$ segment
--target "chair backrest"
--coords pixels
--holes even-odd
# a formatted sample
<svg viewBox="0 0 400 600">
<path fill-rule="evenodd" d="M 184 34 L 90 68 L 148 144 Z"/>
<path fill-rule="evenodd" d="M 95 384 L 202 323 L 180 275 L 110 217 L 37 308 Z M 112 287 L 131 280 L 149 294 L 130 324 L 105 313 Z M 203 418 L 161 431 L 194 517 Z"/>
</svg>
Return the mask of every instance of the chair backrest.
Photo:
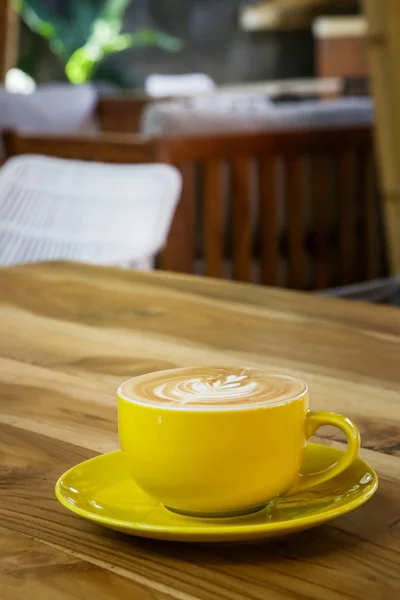
<svg viewBox="0 0 400 600">
<path fill-rule="evenodd" d="M 204 137 L 160 138 L 158 144 L 159 160 L 177 165 L 183 176 L 183 193 L 170 233 L 169 242 L 162 256 L 162 267 L 193 273 L 196 259 L 195 228 L 203 224 L 204 273 L 216 277 L 226 276 L 224 258 L 232 258 L 232 278 L 243 281 L 258 281 L 264 284 L 286 286 L 299 289 L 319 289 L 379 277 L 387 272 L 380 204 L 376 188 L 371 129 L 367 127 Z"/>
<path fill-rule="evenodd" d="M 386 275 L 386 260 L 380 201 L 377 193 L 371 131 L 368 127 L 308 131 L 270 132 L 205 137 L 143 138 L 135 136 L 101 136 L 89 138 L 80 136 L 44 136 L 7 134 L 7 146 L 10 154 L 31 153 L 108 162 L 163 162 L 178 166 L 183 178 L 182 196 L 173 221 L 166 248 L 160 255 L 160 266 L 167 270 L 192 273 L 201 272 L 214 277 L 227 276 L 239 280 L 304 289 L 321 289 L 380 277 Z"/>
</svg>

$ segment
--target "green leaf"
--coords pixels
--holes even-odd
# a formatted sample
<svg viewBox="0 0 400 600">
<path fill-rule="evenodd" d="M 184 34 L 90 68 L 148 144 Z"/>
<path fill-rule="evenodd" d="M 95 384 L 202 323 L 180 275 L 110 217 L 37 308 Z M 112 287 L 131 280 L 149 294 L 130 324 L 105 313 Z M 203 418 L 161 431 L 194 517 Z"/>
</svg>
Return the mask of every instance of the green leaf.
<svg viewBox="0 0 400 600">
<path fill-rule="evenodd" d="M 78 85 L 90 81 L 92 73 L 99 61 L 88 56 L 86 47 L 82 47 L 75 51 L 67 62 L 65 70 L 67 76 L 71 83 Z"/>
<path fill-rule="evenodd" d="M 135 47 L 154 46 L 169 52 L 177 52 L 183 49 L 183 43 L 177 38 L 168 34 L 150 29 L 143 29 L 131 34 L 127 34 L 131 40 L 130 47 Z"/>
<path fill-rule="evenodd" d="M 182 49 L 182 43 L 176 38 L 167 34 L 148 29 L 144 29 L 133 33 L 122 34 L 114 38 L 102 48 L 104 54 L 116 53 L 130 48 L 141 47 L 156 47 L 171 52 L 175 52 Z"/>
<path fill-rule="evenodd" d="M 30 29 L 45 39 L 48 40 L 51 47 L 54 41 L 58 39 L 59 41 L 58 45 L 53 50 L 61 59 L 64 53 L 65 47 L 60 34 L 64 26 L 64 20 L 58 17 L 44 7 L 42 2 L 35 0 L 25 0 L 21 7 L 23 9 L 21 15 L 23 20 Z"/>
<path fill-rule="evenodd" d="M 30 29 L 47 39 L 52 39 L 55 35 L 55 27 L 50 22 L 43 19 L 32 9 L 29 7 L 25 7 L 23 15 L 23 19 Z"/>
</svg>

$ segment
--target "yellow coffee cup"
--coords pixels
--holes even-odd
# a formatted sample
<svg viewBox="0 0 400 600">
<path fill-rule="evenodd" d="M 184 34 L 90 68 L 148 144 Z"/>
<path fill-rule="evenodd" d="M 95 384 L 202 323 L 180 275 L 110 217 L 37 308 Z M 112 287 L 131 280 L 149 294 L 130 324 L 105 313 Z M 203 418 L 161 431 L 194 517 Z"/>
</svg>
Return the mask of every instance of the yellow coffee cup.
<svg viewBox="0 0 400 600">
<path fill-rule="evenodd" d="M 264 506 L 276 497 L 310 488 L 333 478 L 350 466 L 357 456 L 360 444 L 359 432 L 354 424 L 345 416 L 323 411 L 310 411 L 307 385 L 301 380 L 282 374 L 255 369 L 244 369 L 240 367 L 201 367 L 166 371 L 139 376 L 122 384 L 118 391 L 119 433 L 121 446 L 126 463 L 134 480 L 145 492 L 168 508 L 177 512 L 199 516 L 224 516 L 249 512 Z M 339 461 L 323 471 L 312 474 L 302 474 L 302 463 L 307 442 L 320 426 L 335 426 L 345 433 L 348 448 Z"/>
</svg>

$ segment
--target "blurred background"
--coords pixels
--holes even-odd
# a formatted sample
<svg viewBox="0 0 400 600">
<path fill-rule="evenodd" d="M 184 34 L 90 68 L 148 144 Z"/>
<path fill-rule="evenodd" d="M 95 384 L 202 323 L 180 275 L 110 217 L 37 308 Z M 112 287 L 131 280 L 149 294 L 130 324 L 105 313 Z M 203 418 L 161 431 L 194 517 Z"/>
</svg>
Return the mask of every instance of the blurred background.
<svg viewBox="0 0 400 600">
<path fill-rule="evenodd" d="M 400 263 L 398 183 L 396 173 L 397 134 L 400 129 L 394 109 L 398 90 L 397 79 L 399 3 L 347 0 L 3 0 L 0 10 L 0 127 L 4 135 L 3 161 L 8 159 L 0 175 L 0 263 L 5 264 L 62 258 L 142 268 L 159 268 L 351 296 L 367 293 L 368 297 L 384 301 L 392 293 Z M 158 205 L 147 211 L 145 180 L 138 169 L 159 163 L 176 166 L 180 184 L 161 223 Z M 128 218 L 146 233 L 140 244 L 110 234 L 109 228 L 93 230 L 93 210 L 98 216 L 102 206 L 105 212 L 97 223 L 113 222 L 115 232 Z M 109 163 L 107 173 L 119 191 L 118 198 L 107 196 L 89 173 L 90 163 Z M 59 170 L 77 168 L 81 161 L 70 203 L 57 202 Z M 19 190 L 21 173 L 31 173 L 32 189 Z M 9 196 L 24 197 L 19 211 L 10 209 Z M 129 165 L 135 185 L 122 178 L 121 165 Z M 101 198 L 96 207 L 84 193 Z M 39 174 L 54 186 L 41 187 Z M 150 236 L 158 226 L 157 244 Z M 48 215 L 38 225 L 38 214 Z M 140 199 L 134 196 L 140 184 Z M 28 161 L 36 154 L 36 164 Z M 90 193 L 85 182 L 90 177 Z"/>
<path fill-rule="evenodd" d="M 87 74 L 93 81 L 104 80 L 126 87 L 143 87 L 147 76 L 153 73 L 178 74 L 194 72 L 205 72 L 218 84 L 235 83 L 276 79 L 311 77 L 319 75 L 316 37 L 313 33 L 313 21 L 320 15 L 359 15 L 360 9 L 359 2 L 352 0 L 319 1 L 299 3 L 288 2 L 287 6 L 294 5 L 289 14 L 278 14 L 281 9 L 276 1 L 258 2 L 247 0 L 20 0 L 19 5 L 22 17 L 18 62 L 18 66 L 39 83 L 69 79 L 76 82 L 84 78 L 84 74 L 74 73 L 68 62 L 75 53 L 89 43 L 94 27 L 113 26 L 113 36 L 107 38 L 107 47 L 94 72 Z M 349 71 L 366 70 L 361 63 L 357 68 L 342 60 L 342 74 L 338 66 L 329 75 L 347 75 Z M 121 32 L 135 34 L 129 39 L 121 39 Z M 101 33 L 98 32 L 99 44 L 103 43 Z"/>
</svg>

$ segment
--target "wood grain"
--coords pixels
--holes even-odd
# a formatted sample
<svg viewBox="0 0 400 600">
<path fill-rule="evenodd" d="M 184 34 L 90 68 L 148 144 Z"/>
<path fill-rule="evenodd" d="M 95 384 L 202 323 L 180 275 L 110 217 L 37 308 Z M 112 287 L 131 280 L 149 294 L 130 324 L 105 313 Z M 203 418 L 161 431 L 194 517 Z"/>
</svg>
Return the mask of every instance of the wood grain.
<svg viewBox="0 0 400 600">
<path fill-rule="evenodd" d="M 399 589 L 398 558 L 399 541 L 398 534 L 399 522 L 396 495 L 400 493 L 400 480 L 393 476 L 390 463 L 399 459 L 385 456 L 385 469 L 391 472 L 389 476 L 381 475 L 381 495 L 354 513 L 341 518 L 332 524 L 301 534 L 263 544 L 190 545 L 140 540 L 108 531 L 73 516 L 57 503 L 53 496 L 53 483 L 59 474 L 77 462 L 93 455 L 88 450 L 8 426 L 0 426 L 1 452 L 9 456 L 6 463 L 7 475 L 3 480 L 0 501 L 0 519 L 10 531 L 21 533 L 51 548 L 55 556 L 62 552 L 75 561 L 84 561 L 137 585 L 135 598 L 147 598 L 148 590 L 183 600 L 221 600 L 225 598 L 262 600 L 266 597 L 281 600 L 289 598 L 338 599 L 393 598 Z M 95 585 L 97 574 L 95 569 L 87 583 Z M 43 569 L 41 584 L 47 584 L 49 577 Z M 80 580 L 72 570 L 71 578 L 78 585 Z M 65 585 L 61 579 L 59 584 L 63 593 Z"/>
<path fill-rule="evenodd" d="M 400 455 L 399 372 L 400 314 L 398 309 L 353 303 L 280 290 L 165 273 L 141 273 L 66 263 L 54 263 L 0 270 L 0 521 L 4 540 L 0 545 L 0 587 L 2 600 L 22 600 L 28 593 L 35 600 L 100 598 L 204 600 L 243 599 L 395 599 L 400 591 L 400 516 L 398 500 L 400 492 Z M 68 513 L 54 500 L 54 482 L 67 468 L 98 453 L 118 448 L 115 391 L 121 381 L 136 374 L 176 366 L 238 363 L 275 367 L 305 377 L 310 385 L 312 406 L 346 413 L 360 426 L 363 442 L 362 454 L 379 472 L 381 489 L 373 499 L 358 510 L 318 529 L 263 544 L 213 545 L 184 545 L 140 540 L 102 529 Z M 329 431 L 323 440 L 332 445 L 342 441 Z"/>
<path fill-rule="evenodd" d="M 52 600 L 87 600 L 94 597 L 100 600 L 122 600 L 133 597 L 142 600 L 167 600 L 171 595 L 119 575 L 110 570 L 104 569 L 92 562 L 80 559 L 72 553 L 59 550 L 51 544 L 41 543 L 33 537 L 28 537 L 16 531 L 8 530 L 0 527 L 0 577 L 2 598 L 9 600 L 21 600 L 28 597 L 32 600 L 43 600 L 48 598 Z"/>
</svg>

